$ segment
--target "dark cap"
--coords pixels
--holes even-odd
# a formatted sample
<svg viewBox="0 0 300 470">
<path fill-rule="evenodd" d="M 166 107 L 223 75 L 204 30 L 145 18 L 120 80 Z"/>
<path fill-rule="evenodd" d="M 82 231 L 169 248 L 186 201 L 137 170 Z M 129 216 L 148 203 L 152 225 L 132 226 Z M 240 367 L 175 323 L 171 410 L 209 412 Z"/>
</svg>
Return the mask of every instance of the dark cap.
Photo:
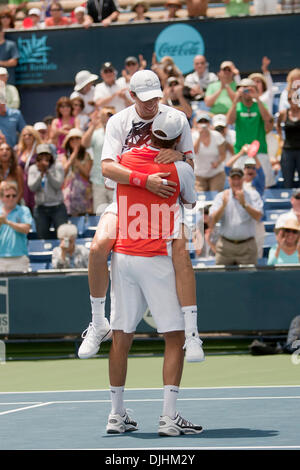
<svg viewBox="0 0 300 470">
<path fill-rule="evenodd" d="M 138 64 L 138 60 L 137 58 L 133 56 L 130 56 L 125 59 L 125 64 L 132 62 L 133 63 Z"/>
<path fill-rule="evenodd" d="M 101 71 L 109 70 L 113 70 L 114 71 L 115 69 L 112 63 L 110 62 L 105 62 L 101 67 Z"/>
<path fill-rule="evenodd" d="M 240 177 L 243 177 L 244 175 L 244 173 L 242 169 L 235 167 L 233 169 L 232 167 L 229 173 L 230 178 L 231 177 L 236 175 Z"/>
</svg>

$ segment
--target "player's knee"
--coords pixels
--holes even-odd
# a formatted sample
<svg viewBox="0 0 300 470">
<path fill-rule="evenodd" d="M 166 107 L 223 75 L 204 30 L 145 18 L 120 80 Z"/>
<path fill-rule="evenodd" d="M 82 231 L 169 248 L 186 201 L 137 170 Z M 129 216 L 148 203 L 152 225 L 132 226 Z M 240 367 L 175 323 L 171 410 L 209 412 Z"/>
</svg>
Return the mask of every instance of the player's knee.
<svg viewBox="0 0 300 470">
<path fill-rule="evenodd" d="M 186 240 L 185 242 L 184 238 L 173 243 L 172 258 L 175 269 L 188 269 L 192 266 L 189 251 L 186 246 Z"/>
</svg>

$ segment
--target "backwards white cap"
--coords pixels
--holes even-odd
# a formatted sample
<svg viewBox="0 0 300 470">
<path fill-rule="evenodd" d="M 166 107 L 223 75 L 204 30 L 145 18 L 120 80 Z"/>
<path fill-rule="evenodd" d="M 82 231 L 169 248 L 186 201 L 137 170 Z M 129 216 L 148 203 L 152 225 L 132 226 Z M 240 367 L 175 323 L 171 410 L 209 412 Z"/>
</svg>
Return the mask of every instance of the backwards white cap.
<svg viewBox="0 0 300 470">
<path fill-rule="evenodd" d="M 154 120 L 152 124 L 152 133 L 158 138 L 164 140 L 172 140 L 178 137 L 182 133 L 185 123 L 184 117 L 180 112 L 168 111 L 160 113 Z M 159 131 L 163 132 L 166 136 L 161 136 Z"/>
</svg>

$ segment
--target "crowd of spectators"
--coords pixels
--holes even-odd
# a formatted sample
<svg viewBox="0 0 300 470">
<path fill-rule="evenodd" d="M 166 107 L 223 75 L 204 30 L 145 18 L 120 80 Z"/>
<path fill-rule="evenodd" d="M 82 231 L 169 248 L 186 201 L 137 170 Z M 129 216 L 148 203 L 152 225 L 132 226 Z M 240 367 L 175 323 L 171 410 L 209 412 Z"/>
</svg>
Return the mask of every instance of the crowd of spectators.
<svg viewBox="0 0 300 470">
<path fill-rule="evenodd" d="M 194 231 L 195 254 L 200 257 L 214 256 L 217 264 L 255 264 L 261 256 L 265 232 L 263 202 L 264 190 L 275 186 L 279 177 L 283 177 L 283 187 L 289 189 L 299 184 L 294 179 L 300 175 L 300 100 L 298 94 L 300 87 L 300 69 L 293 69 L 287 76 L 286 89 L 281 93 L 278 112 L 274 113 L 274 85 L 270 71 L 271 61 L 266 57 L 262 58 L 261 69 L 242 78 L 237 64 L 225 59 L 217 70 L 210 70 L 206 57 L 197 54 L 194 59 L 194 70 L 185 76 L 170 57 L 163 57 L 159 62 L 154 54 L 150 65 L 142 57 L 128 56 L 124 61 L 124 67 L 119 76 L 113 62 L 106 62 L 99 66 L 99 75 L 80 69 L 74 78 L 74 88 L 70 96 L 61 96 L 42 121 L 26 123 L 20 110 L 20 96 L 16 87 L 7 82 L 18 59 L 17 50 L 5 39 L 3 30 L 14 25 L 12 9 L 9 14 L 0 17 L 0 182 L 14 182 L 16 188 L 9 187 L 9 193 L 18 207 L 26 207 L 34 220 L 38 237 L 42 239 L 57 238 L 59 227 L 73 217 L 96 214 L 112 201 L 113 191 L 106 187 L 101 171 L 100 159 L 107 122 L 113 114 L 133 104 L 129 89 L 130 78 L 137 70 L 151 68 L 159 77 L 163 92 L 161 102 L 184 112 L 191 126 L 195 157 L 194 167 L 197 192 L 218 192 L 210 207 L 204 207 L 204 231 Z M 292 225 L 276 227 L 277 248 L 271 251 L 272 261 L 285 259 L 279 252 L 286 250 L 283 234 L 290 230 L 297 235 L 295 226 L 300 223 L 295 219 Z M 56 24 L 70 25 L 70 17 L 64 15 L 60 4 L 56 1 L 49 4 L 50 17 L 45 18 L 45 27 Z M 83 7 L 78 7 L 72 17 L 72 23 L 89 24 L 89 15 Z M 6 224 L 9 206 L 4 203 L 7 193 L 4 189 L 0 211 L 6 211 L 6 216 L 1 216 L 0 229 Z M 146 14 L 148 6 L 143 2 L 136 2 L 132 8 L 137 16 Z M 165 4 L 168 15 L 176 15 L 177 0 Z M 5 43 L 6 59 L 1 61 L 1 37 Z M 93 15 L 93 22 L 101 20 L 99 12 L 97 18 Z M 66 253 L 63 243 L 60 252 Z M 299 260 L 297 256 L 288 259 Z"/>
</svg>

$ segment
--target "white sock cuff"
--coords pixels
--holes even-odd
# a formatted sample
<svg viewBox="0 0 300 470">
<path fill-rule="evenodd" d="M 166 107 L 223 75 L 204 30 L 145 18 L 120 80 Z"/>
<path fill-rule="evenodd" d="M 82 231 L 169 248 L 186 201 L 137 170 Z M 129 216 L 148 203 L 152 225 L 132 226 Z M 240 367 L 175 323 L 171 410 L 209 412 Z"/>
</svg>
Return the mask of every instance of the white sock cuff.
<svg viewBox="0 0 300 470">
<path fill-rule="evenodd" d="M 197 305 L 193 305 L 189 306 L 186 306 L 182 307 L 182 312 L 185 313 L 193 313 L 197 314 Z"/>
</svg>

